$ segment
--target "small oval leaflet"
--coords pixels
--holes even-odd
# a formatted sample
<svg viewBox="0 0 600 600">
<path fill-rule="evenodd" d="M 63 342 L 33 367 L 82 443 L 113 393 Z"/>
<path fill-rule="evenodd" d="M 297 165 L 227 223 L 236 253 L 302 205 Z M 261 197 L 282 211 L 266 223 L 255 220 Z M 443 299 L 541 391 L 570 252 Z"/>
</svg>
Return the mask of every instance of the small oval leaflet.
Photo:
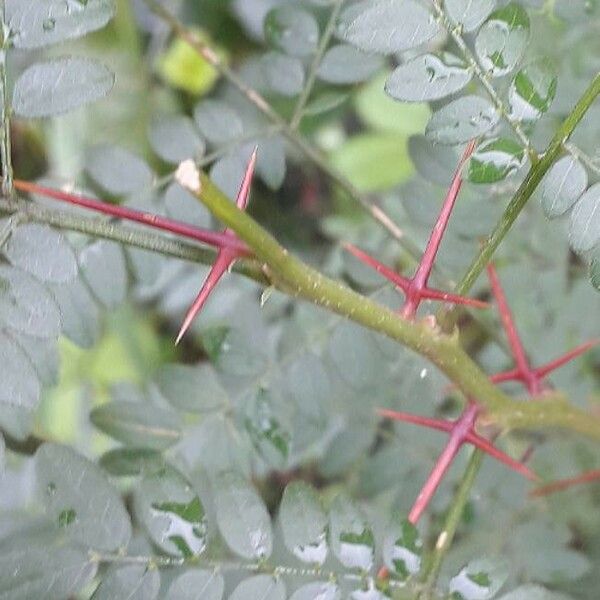
<svg viewBox="0 0 600 600">
<path fill-rule="evenodd" d="M 267 42 L 275 48 L 292 56 L 303 57 L 308 56 L 316 50 L 319 39 L 319 29 L 315 18 L 308 12 L 300 8 L 292 6 L 280 6 L 269 11 L 264 22 L 264 32 Z"/>
<path fill-rule="evenodd" d="M 131 526 L 129 516 L 118 493 L 109 483 L 99 467 L 68 447 L 52 443 L 45 443 L 36 452 L 36 481 L 39 498 L 48 516 L 76 541 L 88 547 L 104 551 L 111 551 L 124 547 L 129 541 L 131 534 Z"/>
<path fill-rule="evenodd" d="M 313 582 L 303 586 L 294 592 L 289 600 L 341 600 L 341 592 L 339 588 L 336 584 L 329 582 Z"/>
<path fill-rule="evenodd" d="M 110 92 L 114 84 L 114 75 L 107 67 L 95 60 L 87 58 L 64 57 L 41 63 L 36 63 L 25 70 L 17 80 L 14 88 L 12 105 L 15 113 L 25 118 L 40 118 L 60 115 L 100 99 Z"/>
<path fill-rule="evenodd" d="M 582 253 L 591 250 L 600 240 L 600 183 L 596 183 L 589 188 L 581 197 L 577 202 L 571 214 L 569 233 L 569 237 L 572 248 L 578 253 Z"/>
<path fill-rule="evenodd" d="M 384 539 L 383 554 L 384 561 L 389 570 L 402 580 L 406 580 L 409 577 L 418 573 L 421 568 L 422 540 L 420 539 L 418 531 L 415 526 L 407 520 L 403 520 L 399 522 L 394 521 L 389 529 L 389 532 Z"/>
<path fill-rule="evenodd" d="M 351 569 L 359 569 L 367 572 L 372 566 L 374 558 L 375 544 L 373 531 L 360 510 L 349 498 L 339 495 L 334 501 L 331 507 L 329 516 L 331 545 L 333 552 L 344 567 Z"/>
<path fill-rule="evenodd" d="M 195 107 L 194 112 L 194 118 L 197 125 L 201 132 L 208 141 L 215 144 L 225 143 L 242 136 L 244 129 L 243 123 L 235 110 L 225 103 L 217 100 L 204 100 Z"/>
<path fill-rule="evenodd" d="M 105 26 L 113 18 L 115 11 L 115 0 L 6 0 L 5 7 L 7 24 L 12 33 L 11 42 L 17 48 L 30 49 L 43 47 L 67 40 L 80 37 Z"/>
<path fill-rule="evenodd" d="M 485 559 L 481 559 L 472 561 L 450 580 L 449 589 L 452 598 L 458 600 L 488 600 L 494 597 L 500 589 L 508 577 L 508 572 L 505 565 Z"/>
<path fill-rule="evenodd" d="M 286 594 L 285 584 L 279 579 L 269 575 L 256 575 L 241 582 L 235 589 L 228 600 L 285 600 Z"/>
<path fill-rule="evenodd" d="M 496 4 L 496 0 L 445 0 L 444 4 L 446 12 L 451 21 L 456 24 L 461 25 L 464 31 L 470 32 L 478 28 L 493 10 Z"/>
<path fill-rule="evenodd" d="M 328 551 L 328 546 L 326 537 L 327 525 L 327 519 L 316 493 L 309 485 L 303 482 L 291 482 L 286 488 L 280 505 L 279 518 L 286 547 L 302 562 L 321 565 L 325 562 Z"/>
<path fill-rule="evenodd" d="M 93 596 L 94 600 L 114 600 L 120 598 L 125 598 L 128 600 L 156 600 L 159 594 L 160 582 L 160 576 L 158 570 L 154 569 L 149 569 L 144 565 L 126 565 L 128 566 L 117 567 L 112 569 L 107 572 Z"/>
<path fill-rule="evenodd" d="M 223 577 L 219 572 L 206 570 L 195 569 L 187 571 L 178 577 L 172 582 L 167 591 L 164 600 L 221 600 L 224 592 L 224 581 Z"/>
<path fill-rule="evenodd" d="M 85 280 L 97 299 L 107 308 L 116 308 L 124 301 L 127 290 L 127 270 L 123 251 L 121 245 L 105 240 L 99 240 L 89 245 L 81 252 L 79 261 Z"/>
<path fill-rule="evenodd" d="M 260 389 L 256 392 L 252 391 L 244 401 L 245 406 L 244 425 L 256 450 L 263 459 L 271 466 L 278 469 L 282 469 L 287 465 L 291 436 L 287 427 L 283 423 L 278 412 L 274 407 L 272 397 L 268 391 Z"/>
<path fill-rule="evenodd" d="M 263 501 L 251 485 L 237 473 L 230 472 L 221 474 L 215 483 L 215 501 L 218 527 L 229 548 L 236 554 L 247 559 L 268 558 L 272 552 L 273 538 L 271 521 Z"/>
<path fill-rule="evenodd" d="M 548 218 L 554 218 L 562 215 L 574 205 L 584 192 L 588 184 L 588 174 L 586 168 L 574 156 L 568 155 L 563 157 L 554 164 L 543 180 L 541 190 L 541 202 L 543 210 Z"/>
<path fill-rule="evenodd" d="M 167 553 L 185 558 L 197 556 L 203 553 L 207 544 L 207 523 L 204 508 L 198 495 L 184 476 L 172 467 L 166 467 L 144 478 L 134 492 L 134 507 L 137 518 L 145 527 L 154 543 Z"/>
<path fill-rule="evenodd" d="M 205 152 L 205 144 L 194 123 L 189 117 L 181 115 L 165 115 L 157 118 L 149 128 L 148 137 L 153 150 L 162 160 L 172 164 L 177 164 L 189 158 L 199 159 Z"/>
<path fill-rule="evenodd" d="M 475 49 L 480 62 L 485 71 L 494 77 L 504 76 L 514 69 L 522 57 L 528 41 L 530 24 L 527 12 L 519 4 L 511 3 L 506 6 L 492 13 L 479 31 L 475 41 Z"/>
<path fill-rule="evenodd" d="M 102 144 L 93 147 L 87 152 L 85 164 L 87 172 L 94 181 L 106 191 L 112 195 L 121 196 L 133 194 L 149 188 L 154 178 L 154 173 L 144 159 L 122 147 L 106 144 Z"/>
<path fill-rule="evenodd" d="M 113 476 L 137 476 L 142 475 L 147 472 L 155 472 L 161 469 L 166 464 L 162 454 L 158 451 L 147 448 L 131 448 L 123 447 L 111 450 L 102 455 L 99 460 L 99 465 L 108 473 Z"/>
<path fill-rule="evenodd" d="M 4 332 L 0 330 L 0 362 L 3 366 L 3 379 L 0 388 L 0 405 L 6 405 L 20 407 L 29 410 L 35 409 L 39 401 L 41 389 L 40 382 L 29 358 L 18 343 Z"/>
<path fill-rule="evenodd" d="M 282 54 L 278 52 L 269 52 L 261 57 L 260 63 L 265 79 L 271 90 L 284 96 L 292 97 L 297 95 L 301 92 L 304 85 L 304 68 L 302 63 L 299 59 Z"/>
<path fill-rule="evenodd" d="M 390 96 L 398 100 L 405 101 L 420 102 L 439 99 L 459 91 L 467 85 L 472 77 L 472 73 L 454 56 L 445 52 L 441 57 L 434 54 L 423 54 L 397 67 L 387 79 L 385 89 Z"/>
<path fill-rule="evenodd" d="M 548 60 L 539 60 L 519 70 L 511 83 L 508 93 L 510 116 L 520 121 L 535 121 L 547 112 L 555 96 L 557 84 L 557 76 L 555 70 Z"/>
<path fill-rule="evenodd" d="M 62 321 L 60 309 L 50 290 L 35 278 L 25 272 L 7 265 L 0 265 L 0 327 L 4 326 L 9 330 L 39 338 L 57 338 L 61 331 Z"/>
<path fill-rule="evenodd" d="M 4 249 L 4 253 L 11 264 L 22 269 L 42 281 L 58 283 L 66 283 L 72 281 L 77 275 L 78 270 L 77 263 L 73 250 L 64 236 L 46 225 L 31 223 L 16 227 Z"/>
<path fill-rule="evenodd" d="M 353 46 L 345 44 L 339 44 L 328 49 L 323 58 L 317 72 L 319 79 L 334 84 L 349 84 L 358 83 L 366 80 L 382 67 L 383 62 L 381 57 L 377 55 L 369 54 L 363 52 Z"/>
<path fill-rule="evenodd" d="M 377 52 L 385 54 L 390 54 L 414 48 L 430 40 L 438 34 L 440 30 L 438 25 L 432 14 L 420 4 L 412 0 L 376 0 L 365 7 L 361 6 L 352 6 L 342 14 L 338 28 L 338 35 L 350 43 L 367 52 Z"/>
<path fill-rule="evenodd" d="M 90 420 L 96 427 L 110 436 L 130 446 L 138 446 L 160 450 L 170 447 L 180 439 L 181 433 L 180 419 L 176 413 L 157 406 L 153 406 L 147 402 L 142 403 L 127 401 L 119 401 L 105 403 L 91 411 Z"/>
<path fill-rule="evenodd" d="M 491 129 L 498 123 L 499 117 L 498 112 L 490 102 L 478 96 L 468 95 L 459 98 L 449 103 L 433 114 L 426 128 L 426 134 L 432 141 L 443 144 L 452 145 L 466 142 L 485 133 Z"/>
<path fill-rule="evenodd" d="M 474 183 L 494 183 L 504 179 L 523 166 L 525 159 L 525 149 L 514 140 L 506 138 L 493 138 L 482 143 L 475 151 L 470 159 L 466 176 L 468 180 Z"/>
</svg>

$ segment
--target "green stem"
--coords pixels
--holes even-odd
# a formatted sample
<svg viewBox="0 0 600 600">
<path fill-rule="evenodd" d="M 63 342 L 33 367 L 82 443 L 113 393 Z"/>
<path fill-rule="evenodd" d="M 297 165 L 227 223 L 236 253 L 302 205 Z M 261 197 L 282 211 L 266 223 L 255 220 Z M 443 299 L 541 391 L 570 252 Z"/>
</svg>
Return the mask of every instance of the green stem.
<svg viewBox="0 0 600 600">
<path fill-rule="evenodd" d="M 466 294 L 473 285 L 480 274 L 486 267 L 493 255 L 543 178 L 563 151 L 564 145 L 568 140 L 576 127 L 600 93 L 600 72 L 594 78 L 571 112 L 558 129 L 544 154 L 537 162 L 533 164 L 524 180 L 508 205 L 499 221 L 462 279 L 456 288 L 456 292 L 460 294 Z"/>
<path fill-rule="evenodd" d="M 448 512 L 442 531 L 439 535 L 436 544 L 423 572 L 424 590 L 418 595 L 418 600 L 428 600 L 433 597 L 434 590 L 444 558 L 451 546 L 461 519 L 474 482 L 483 460 L 484 454 L 481 450 L 475 449 L 470 458 L 467 466 Z"/>
<path fill-rule="evenodd" d="M 343 4 L 345 0 L 335 0 L 332 10 L 319 45 L 309 68 L 306 83 L 300 95 L 294 110 L 293 116 L 290 121 L 290 128 L 296 130 L 299 126 L 301 122 L 304 109 L 309 99 L 315 84 L 318 69 L 334 32 L 335 25 Z"/>
<path fill-rule="evenodd" d="M 1 129 L 0 136 L 0 164 L 2 171 L 2 196 L 6 198 L 11 198 L 13 193 L 12 181 L 13 177 L 10 122 L 10 101 L 8 95 L 8 88 L 6 64 L 9 31 L 5 23 L 5 4 L 3 0 L 0 4 L 0 42 L 0 125 Z"/>
<path fill-rule="evenodd" d="M 569 405 L 562 396 L 545 396 L 543 403 L 523 403 L 512 399 L 489 381 L 486 374 L 481 370 L 459 345 L 457 336 L 444 334 L 426 321 L 409 321 L 401 318 L 398 314 L 374 301 L 359 294 L 337 281 L 328 278 L 292 255 L 277 242 L 274 237 L 245 213 L 241 211 L 202 172 L 200 192 L 196 194 L 209 210 L 251 248 L 259 261 L 263 262 L 273 286 L 295 297 L 300 297 L 397 341 L 427 358 L 443 372 L 469 397 L 477 398 L 480 405 L 487 409 L 490 419 L 507 426 L 532 427 L 546 426 L 551 427 L 562 426 L 600 440 L 600 421 L 592 419 L 587 413 Z"/>
</svg>

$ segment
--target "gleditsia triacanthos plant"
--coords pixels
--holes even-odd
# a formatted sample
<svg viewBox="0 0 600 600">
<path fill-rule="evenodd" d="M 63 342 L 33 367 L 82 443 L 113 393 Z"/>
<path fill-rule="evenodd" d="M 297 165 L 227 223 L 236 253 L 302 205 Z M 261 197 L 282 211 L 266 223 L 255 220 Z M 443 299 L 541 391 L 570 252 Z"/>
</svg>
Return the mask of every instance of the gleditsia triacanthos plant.
<svg viewBox="0 0 600 600">
<path fill-rule="evenodd" d="M 594 338 L 537 368 L 532 365 L 491 259 L 539 186 L 546 217 L 568 217 L 571 248 L 588 263 L 592 284 L 598 286 L 599 185 L 590 182 L 600 171 L 598 163 L 570 138 L 600 93 L 599 69 L 589 73 L 586 89 L 555 119 L 554 132 L 544 150 L 533 139 L 535 122 L 550 111 L 558 80 L 547 60 L 524 61 L 531 16 L 581 20 L 578 10 L 558 1 L 534 13 L 515 2 L 383 0 L 279 3 L 264 16 L 264 37 L 272 48 L 245 73 L 209 46 L 211 37 L 183 25 L 168 2 L 147 1 L 147 6 L 192 54 L 223 82 L 225 100 L 203 99 L 194 110 L 194 123 L 182 114 L 158 122 L 150 131 L 150 144 L 171 173 L 158 180 L 146 163 L 121 150 L 97 148 L 88 160 L 87 175 L 113 202 L 54 183 L 13 177 L 12 118 L 48 118 L 102 98 L 114 85 L 114 74 L 97 59 L 69 56 L 32 63 L 16 78 L 11 95 L 6 58 L 15 48 L 24 52 L 78 37 L 107 25 L 116 12 L 112 0 L 7 0 L 1 4 L 2 186 L 0 242 L 0 354 L 5 370 L 0 400 L 1 448 L 13 463 L 32 454 L 35 517 L 22 524 L 3 523 L 0 539 L 0 596 L 8 598 L 220 598 L 285 600 L 309 600 L 404 598 L 482 600 L 494 597 L 508 578 L 517 588 L 505 600 L 559 597 L 531 581 L 562 587 L 563 571 L 584 572 L 579 555 L 547 523 L 545 531 L 561 548 L 565 569 L 554 566 L 556 576 L 509 574 L 500 561 L 475 559 L 450 579 L 443 574 L 444 560 L 475 534 L 469 527 L 470 500 L 485 453 L 521 476 L 512 489 L 541 497 L 599 479 L 597 468 L 557 481 L 546 481 L 531 463 L 548 449 L 535 438 L 511 443 L 510 431 L 564 432 L 598 443 L 600 419 L 555 390 L 546 377 L 598 345 Z M 116 385 L 109 401 L 90 410 L 91 424 L 121 444 L 105 452 L 96 463 L 71 447 L 36 434 L 31 416 L 38 405 L 42 386 L 56 383 L 57 341 L 62 334 L 84 347 L 98 343 L 98 305 L 110 311 L 124 301 L 128 270 L 141 280 L 137 296 L 168 305 L 156 290 L 177 285 L 172 273 L 160 272 L 141 250 L 211 266 L 184 317 L 174 344 L 199 332 L 207 359 L 194 366 L 165 365 L 147 386 Z M 301 127 L 306 117 L 326 115 L 346 101 L 334 86 L 351 88 L 381 70 L 385 63 L 394 67 L 385 84 L 386 93 L 399 102 L 430 102 L 433 112 L 424 132 L 409 139 L 410 158 L 423 173 L 436 162 L 431 178 L 449 187 L 422 253 L 402 226 L 360 189 L 340 158 L 332 165 Z M 417 265 L 410 278 L 360 248 L 384 246 L 362 236 L 339 240 L 343 249 L 390 282 L 405 300 L 397 310 L 339 277 L 329 277 L 285 247 L 247 211 L 254 176 L 275 189 L 284 178 L 274 165 L 285 164 L 285 143 L 381 226 L 373 236 L 389 236 Z M 236 313 L 223 325 L 206 329 L 195 321 L 201 310 L 218 308 L 216 285 L 232 269 L 292 300 L 281 319 L 302 299 L 342 318 L 317 327 L 333 339 L 325 350 L 307 352 L 302 344 L 257 374 L 254 365 L 270 343 L 266 336 L 245 347 Z M 504 192 L 495 186 L 517 174 L 508 203 L 461 279 L 450 280 L 440 265 L 463 183 L 486 184 L 495 196 Z M 422 362 L 445 376 L 461 408 L 454 420 L 439 406 L 426 417 L 436 398 L 423 396 L 417 414 L 402 409 L 404 390 L 379 395 L 380 380 L 362 384 L 363 369 L 403 385 L 407 375 L 394 379 L 408 349 Z M 487 376 L 461 338 L 471 324 L 488 335 L 495 305 L 515 366 Z M 392 479 L 408 487 L 419 478 L 410 506 L 382 497 L 367 503 L 367 475 L 344 479 L 345 455 L 358 464 L 379 462 L 399 473 Z M 426 441 L 408 437 L 404 423 L 445 433 L 449 437 L 426 478 L 380 457 L 390 450 L 421 451 L 423 467 L 431 460 Z M 338 406 L 325 430 L 299 450 L 294 445 L 320 418 L 332 398 L 359 418 L 353 437 Z M 473 447 L 463 476 L 449 498 L 443 485 L 464 444 Z M 190 205 L 192 197 L 226 228 L 216 233 Z M 144 200 L 145 192 L 169 184 L 164 205 Z M 271 95 L 296 99 L 289 116 L 273 107 Z M 250 1 L 232 7 L 243 26 L 256 9 Z M 490 285 L 475 297 L 466 296 L 486 268 Z M 76 232 L 102 241 L 68 240 L 54 229 Z M 509 513 L 527 522 L 526 496 Z M 233 91 L 253 109 L 250 117 L 226 94 Z M 524 386 L 527 397 L 512 396 L 506 382 Z M 453 147 L 463 150 L 452 174 L 448 167 Z M 359 430 L 371 427 L 375 434 L 361 447 Z M 443 303 L 437 314 L 427 314 L 426 300 Z M 269 507 L 278 514 L 275 529 L 263 498 L 274 496 Z M 243 293 L 235 311 L 255 306 Z M 335 355 L 333 347 L 347 352 L 352 365 Z M 289 426 L 290 410 L 302 420 Z M 495 500 L 499 515 L 507 500 Z M 297 341 L 290 326 L 288 346 Z"/>
</svg>

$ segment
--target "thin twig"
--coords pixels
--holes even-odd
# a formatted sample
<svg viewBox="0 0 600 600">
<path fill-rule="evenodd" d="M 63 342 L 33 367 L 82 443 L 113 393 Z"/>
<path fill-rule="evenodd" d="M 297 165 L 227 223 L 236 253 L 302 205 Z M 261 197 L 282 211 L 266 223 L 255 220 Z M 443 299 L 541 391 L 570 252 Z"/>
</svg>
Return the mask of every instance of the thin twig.
<svg viewBox="0 0 600 600">
<path fill-rule="evenodd" d="M 306 82 L 296 104 L 290 123 L 290 128 L 294 130 L 298 129 L 302 119 L 304 109 L 309 99 L 315 84 L 317 73 L 334 31 L 337 19 L 343 6 L 344 0 L 335 0 L 332 9 L 322 37 L 311 64 L 308 70 Z"/>
</svg>

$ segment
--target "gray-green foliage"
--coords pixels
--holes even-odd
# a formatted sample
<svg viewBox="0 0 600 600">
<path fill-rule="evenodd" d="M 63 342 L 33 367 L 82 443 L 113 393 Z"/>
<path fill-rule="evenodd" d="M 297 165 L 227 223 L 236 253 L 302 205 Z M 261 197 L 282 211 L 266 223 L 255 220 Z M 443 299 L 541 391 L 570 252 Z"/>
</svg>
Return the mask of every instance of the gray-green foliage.
<svg viewBox="0 0 600 600">
<path fill-rule="evenodd" d="M 407 424 L 382 425 L 374 411 L 382 406 L 449 416 L 444 379 L 423 360 L 362 328 L 289 302 L 276 293 L 261 305 L 256 285 L 228 276 L 192 332 L 205 351 L 200 362 L 162 365 L 139 388 L 117 387 L 109 400 L 84 411 L 94 437 L 80 451 L 56 444 L 42 444 L 17 488 L 36 489 L 8 502 L 11 479 L 2 489 L 2 506 L 28 507 L 28 517 L 9 510 L 0 523 L 0 598 L 66 598 L 90 592 L 94 598 L 245 599 L 335 600 L 384 598 L 374 582 L 378 568 L 385 563 L 394 584 L 410 593 L 422 570 L 429 548 L 405 517 L 444 439 Z M 441 267 L 456 277 L 493 226 L 530 157 L 523 135 L 536 151 L 568 109 L 561 104 L 560 78 L 575 76 L 528 47 L 533 20 L 524 3 L 446 0 L 437 16 L 431 4 L 412 0 L 375 0 L 345 4 L 316 73 L 317 88 L 302 113 L 318 122 L 353 104 L 354 86 L 386 70 L 386 93 L 398 102 L 429 102 L 432 115 L 424 132 L 408 139 L 408 153 L 418 172 L 410 184 L 383 199 L 383 205 L 410 235 L 424 242 L 465 141 L 481 138 L 464 172 L 466 183 L 440 256 Z M 192 301 L 206 270 L 108 241 L 69 238 L 44 224 L 3 221 L 0 275 L 0 426 L 7 435 L 8 477 L 13 473 L 11 443 L 32 433 L 42 390 L 59 379 L 59 336 L 91 348 L 101 335 L 103 314 L 134 300 L 149 303 L 171 325 Z M 150 155 L 109 143 L 91 146 L 85 160 L 85 177 L 95 191 L 125 205 L 211 228 L 211 215 L 175 182 L 161 188 L 163 172 L 188 158 L 205 161 L 214 181 L 234 198 L 251 149 L 259 144 L 258 177 L 272 191 L 283 186 L 288 162 L 298 160 L 282 137 L 223 83 L 215 95 L 194 102 L 185 116 L 176 102 L 165 102 L 147 128 Z M 486 466 L 444 574 L 451 597 L 478 600 L 496 595 L 506 578 L 504 561 L 470 560 L 505 547 L 512 588 L 501 600 L 564 598 L 540 585 L 564 586 L 589 574 L 598 552 L 572 533 L 598 530 L 593 494 L 583 493 L 567 512 L 549 502 L 525 501 L 525 485 L 515 476 Z M 599 310 L 571 272 L 565 234 L 538 217 L 534 207 L 512 234 L 530 270 L 502 272 L 530 355 L 542 363 L 551 349 L 600 332 Z M 264 51 L 241 68 L 244 79 L 285 107 L 302 93 L 331 3 L 240 0 L 231 4 L 243 27 L 265 43 Z M 32 64 L 15 79 L 13 109 L 21 117 L 53 116 L 100 98 L 112 88 L 113 74 L 95 59 L 74 57 Z M 541 185 L 541 206 L 548 217 L 569 219 L 571 248 L 591 258 L 592 283 L 600 289 L 600 196 L 594 170 L 567 146 Z M 26 51 L 77 38 L 106 25 L 115 9 L 109 0 L 10 0 L 5 3 L 11 46 Z M 367 246 L 391 261 L 399 256 L 379 231 L 353 217 L 326 220 L 321 231 Z M 599 459 L 597 449 L 573 442 L 562 461 L 533 458 L 548 479 L 581 470 Z M 552 380 L 582 404 L 594 395 L 594 378 L 574 367 Z M 372 290 L 377 284 L 327 246 L 323 262 L 328 270 Z M 589 14 L 580 4 L 556 1 L 553 15 L 584 27 Z M 507 367 L 506 356 L 489 343 L 477 357 L 490 371 Z M 435 532 L 454 486 L 448 482 L 431 505 Z M 584 50 L 580 71 L 593 71 L 594 53 Z M 526 442 L 508 437 L 506 447 L 517 456 Z M 103 453 L 97 462 L 90 458 L 99 434 Z M 376 289 L 376 298 L 397 307 L 397 300 Z M 270 494 L 273 480 L 282 487 L 279 499 Z M 279 566 L 275 575 L 253 571 Z M 268 218 L 279 215 L 270 204 Z"/>
</svg>

